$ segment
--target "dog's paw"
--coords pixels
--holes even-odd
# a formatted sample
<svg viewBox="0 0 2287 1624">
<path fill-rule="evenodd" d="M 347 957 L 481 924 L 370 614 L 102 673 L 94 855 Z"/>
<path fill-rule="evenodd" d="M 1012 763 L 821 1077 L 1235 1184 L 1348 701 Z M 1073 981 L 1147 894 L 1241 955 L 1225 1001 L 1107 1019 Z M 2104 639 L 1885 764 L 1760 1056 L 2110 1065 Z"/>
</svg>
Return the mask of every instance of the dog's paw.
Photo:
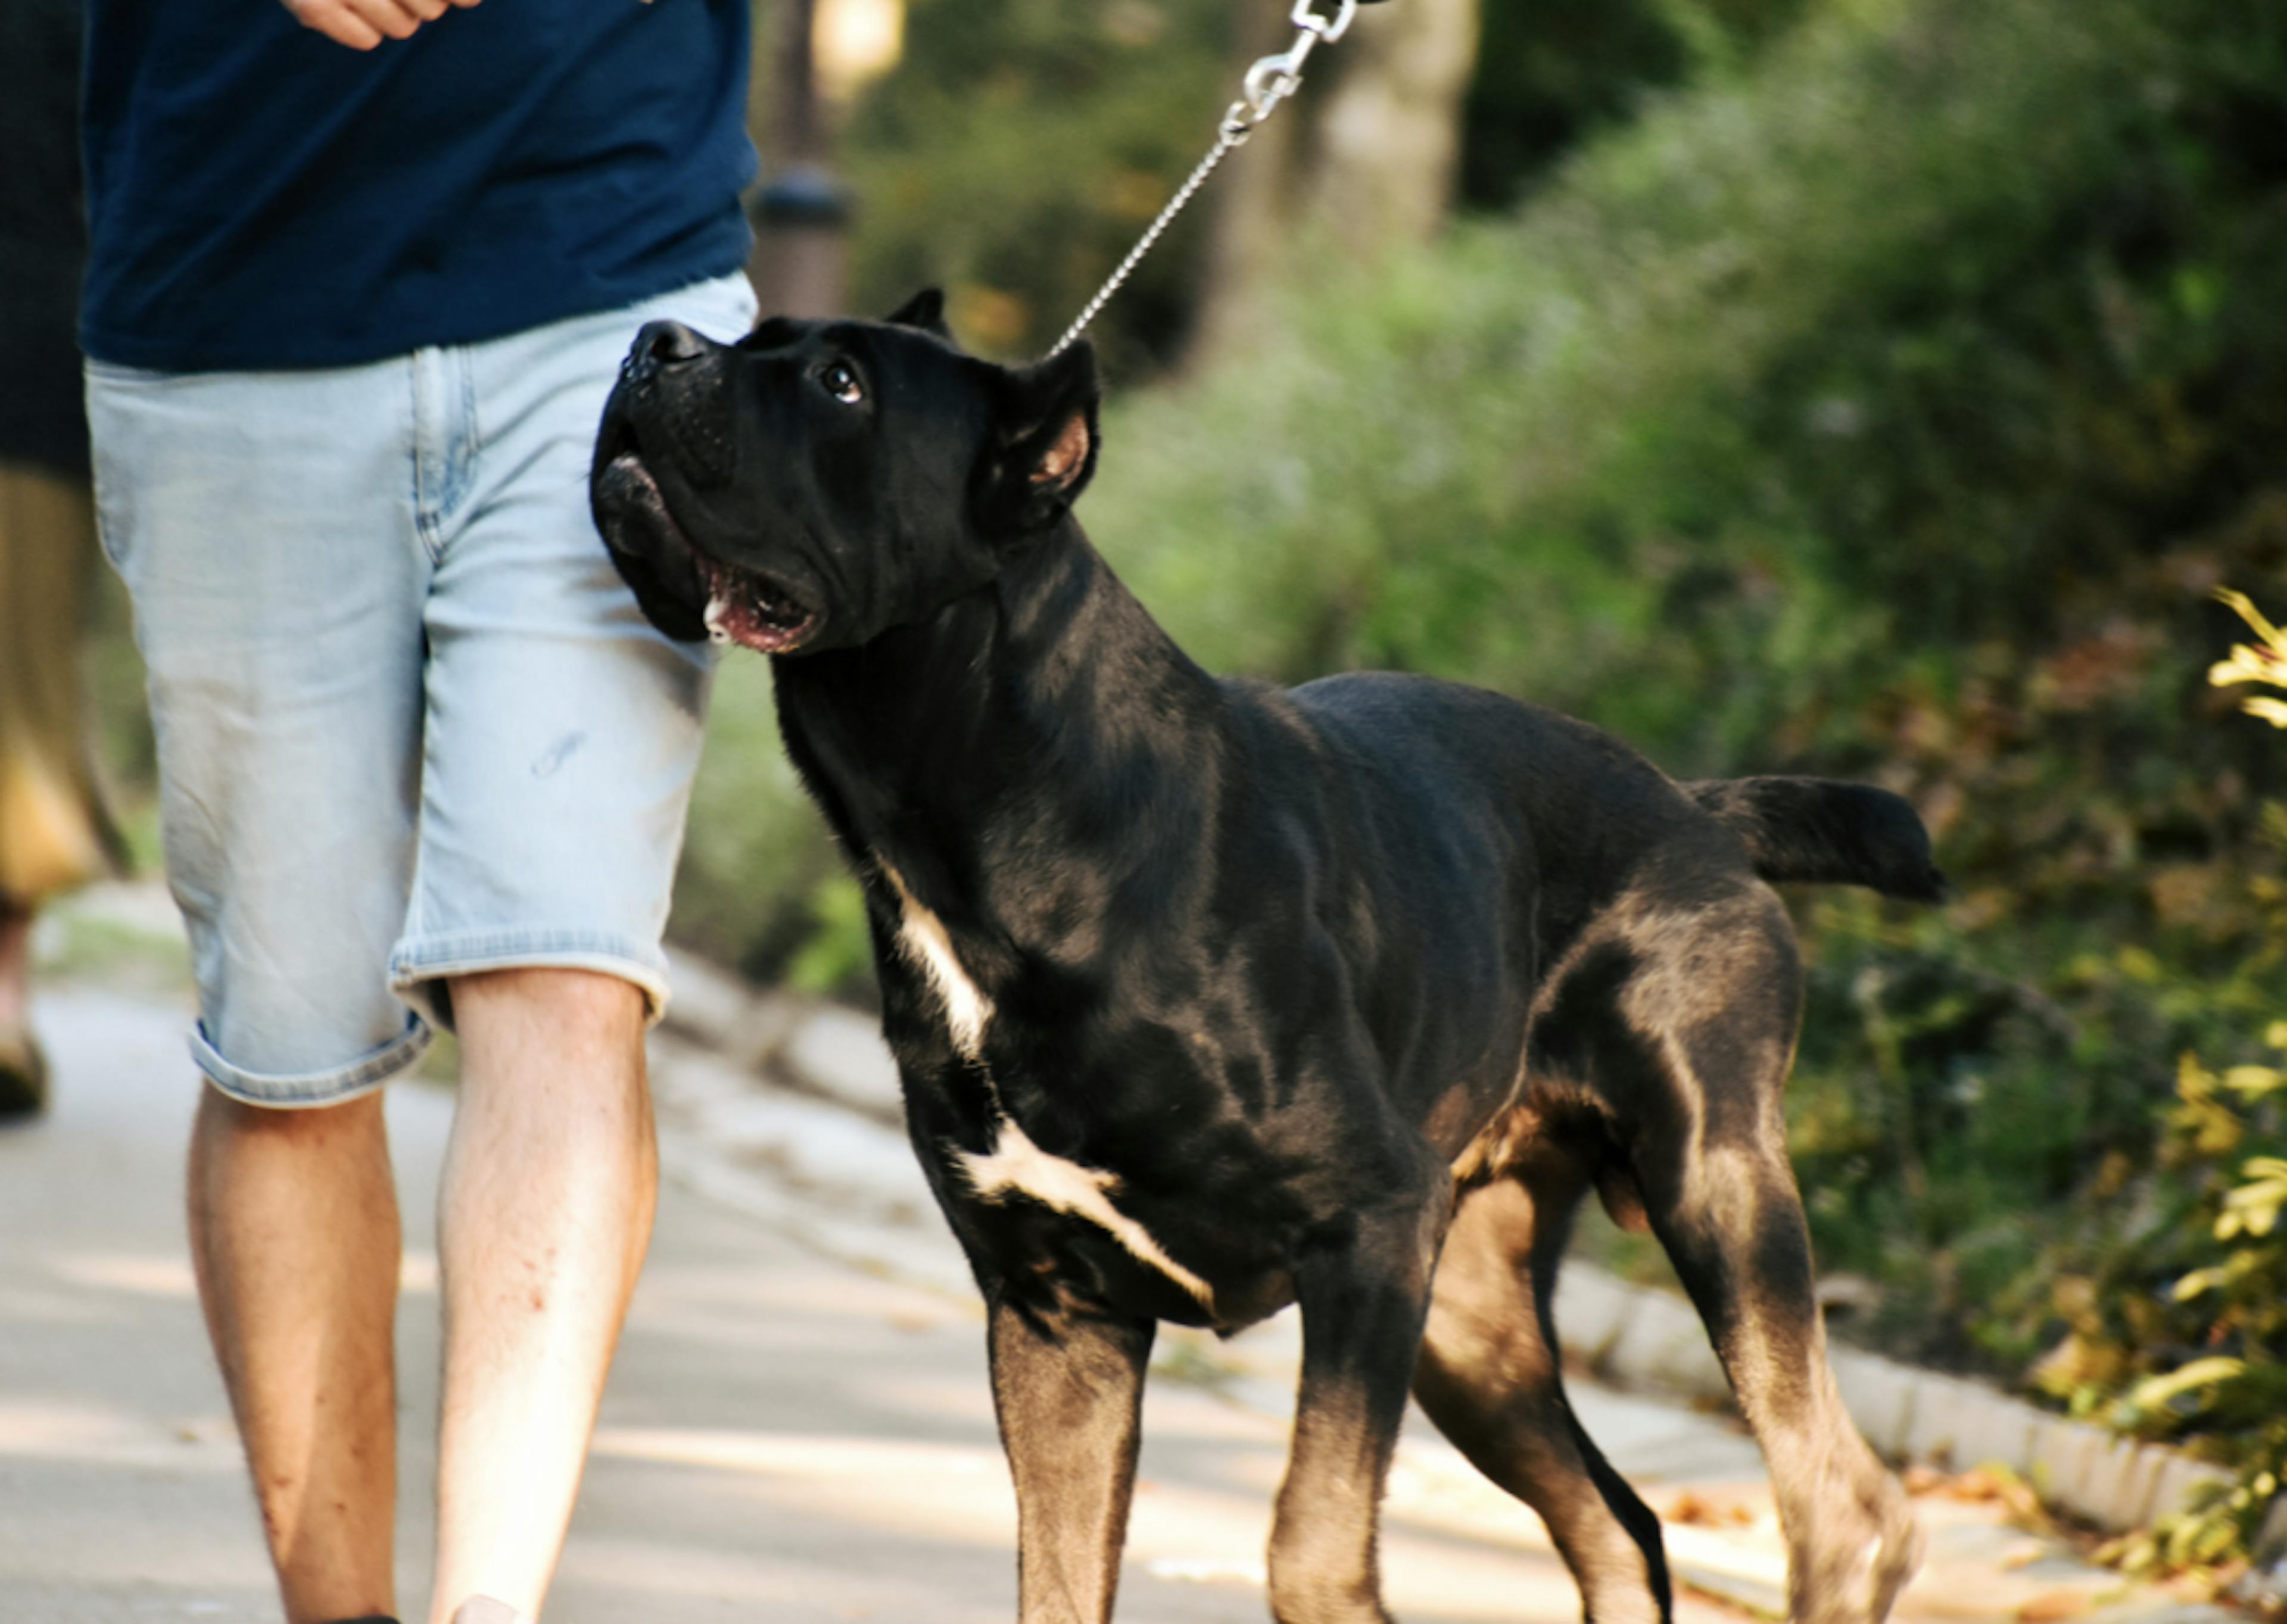
<svg viewBox="0 0 2287 1624">
<path fill-rule="evenodd" d="M 1898 1596 L 1919 1567 L 1923 1553 L 1923 1534 L 1906 1498 L 1892 1485 L 1866 1514 L 1868 1532 L 1854 1541 L 1836 1543 L 1826 1560 L 1805 1563 L 1794 1576 L 1789 1624 L 1883 1624 Z"/>
</svg>

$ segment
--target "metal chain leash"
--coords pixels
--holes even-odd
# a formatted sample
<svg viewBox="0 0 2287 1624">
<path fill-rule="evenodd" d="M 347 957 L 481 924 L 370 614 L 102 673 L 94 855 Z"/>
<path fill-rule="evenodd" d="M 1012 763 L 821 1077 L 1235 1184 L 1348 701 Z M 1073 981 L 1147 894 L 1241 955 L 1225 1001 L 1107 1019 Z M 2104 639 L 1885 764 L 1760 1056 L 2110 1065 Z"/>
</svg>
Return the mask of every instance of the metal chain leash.
<svg viewBox="0 0 2287 1624">
<path fill-rule="evenodd" d="M 1302 70 L 1318 44 L 1338 41 L 1351 25 L 1361 0 L 1331 0 L 1336 8 L 1331 17 L 1314 11 L 1314 0 L 1297 0 L 1289 17 L 1298 34 L 1287 50 L 1264 57 L 1251 65 L 1243 77 L 1241 98 L 1231 104 L 1221 123 L 1216 141 L 1133 248 L 1043 359 L 1055 357 L 1069 347 L 1090 324 L 1225 157 L 1242 145 L 1302 83 Z"/>
</svg>

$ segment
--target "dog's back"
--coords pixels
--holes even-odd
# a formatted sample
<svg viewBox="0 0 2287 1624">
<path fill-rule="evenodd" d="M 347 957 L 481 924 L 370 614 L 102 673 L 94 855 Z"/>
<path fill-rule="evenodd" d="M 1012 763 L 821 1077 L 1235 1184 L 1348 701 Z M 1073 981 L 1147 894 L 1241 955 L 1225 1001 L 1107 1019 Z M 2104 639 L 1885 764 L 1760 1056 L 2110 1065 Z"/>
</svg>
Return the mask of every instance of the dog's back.
<svg viewBox="0 0 2287 1624">
<path fill-rule="evenodd" d="M 1401 915 L 1422 891 L 1416 852 L 1464 827 L 1530 871 L 1543 947 L 1560 947 L 1571 931 L 1629 886 L 1649 861 L 1660 858 L 1671 887 L 1697 878 L 1706 887 L 1746 872 L 1768 883 L 1854 883 L 1903 900 L 1939 901 L 1947 892 L 1920 818 L 1904 798 L 1873 786 L 1808 777 L 1761 777 L 1678 783 L 1611 733 L 1567 716 L 1481 688 L 1403 674 L 1357 673 L 1325 678 L 1255 702 L 1288 705 L 1317 734 L 1316 752 L 1354 788 L 1366 827 L 1381 828 L 1381 843 L 1413 848 L 1387 867 L 1397 881 L 1388 905 Z M 1499 882 L 1490 861 L 1460 881 L 1479 891 Z"/>
</svg>

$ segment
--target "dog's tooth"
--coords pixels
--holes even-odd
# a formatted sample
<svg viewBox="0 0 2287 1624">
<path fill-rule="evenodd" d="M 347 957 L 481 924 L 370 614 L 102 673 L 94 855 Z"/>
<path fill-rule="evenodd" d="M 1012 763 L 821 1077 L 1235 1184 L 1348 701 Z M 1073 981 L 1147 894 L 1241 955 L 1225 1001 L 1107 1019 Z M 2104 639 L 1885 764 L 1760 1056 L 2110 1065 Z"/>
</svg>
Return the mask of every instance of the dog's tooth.
<svg viewBox="0 0 2287 1624">
<path fill-rule="evenodd" d="M 726 595 L 718 590 L 709 599 L 704 615 L 704 620 L 711 642 L 725 646 L 733 640 L 726 624 L 726 619 L 732 606 Z"/>
</svg>

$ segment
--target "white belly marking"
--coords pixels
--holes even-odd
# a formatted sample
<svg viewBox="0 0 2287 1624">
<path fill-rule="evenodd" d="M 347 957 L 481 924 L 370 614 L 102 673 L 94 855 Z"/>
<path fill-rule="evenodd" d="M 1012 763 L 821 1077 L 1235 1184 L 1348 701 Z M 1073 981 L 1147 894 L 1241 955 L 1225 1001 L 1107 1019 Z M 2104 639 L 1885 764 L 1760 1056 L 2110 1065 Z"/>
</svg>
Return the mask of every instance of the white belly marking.
<svg viewBox="0 0 2287 1624">
<path fill-rule="evenodd" d="M 1041 1150 L 1012 1119 L 1000 1118 L 991 1154 L 960 1152 L 957 1158 L 977 1195 L 989 1200 L 1013 1192 L 1025 1194 L 1049 1208 L 1097 1224 L 1141 1262 L 1162 1272 L 1212 1313 L 1214 1295 L 1208 1284 L 1170 1257 L 1144 1225 L 1119 1210 L 1109 1198 L 1119 1179 L 1108 1171 L 1088 1168 Z"/>
</svg>

